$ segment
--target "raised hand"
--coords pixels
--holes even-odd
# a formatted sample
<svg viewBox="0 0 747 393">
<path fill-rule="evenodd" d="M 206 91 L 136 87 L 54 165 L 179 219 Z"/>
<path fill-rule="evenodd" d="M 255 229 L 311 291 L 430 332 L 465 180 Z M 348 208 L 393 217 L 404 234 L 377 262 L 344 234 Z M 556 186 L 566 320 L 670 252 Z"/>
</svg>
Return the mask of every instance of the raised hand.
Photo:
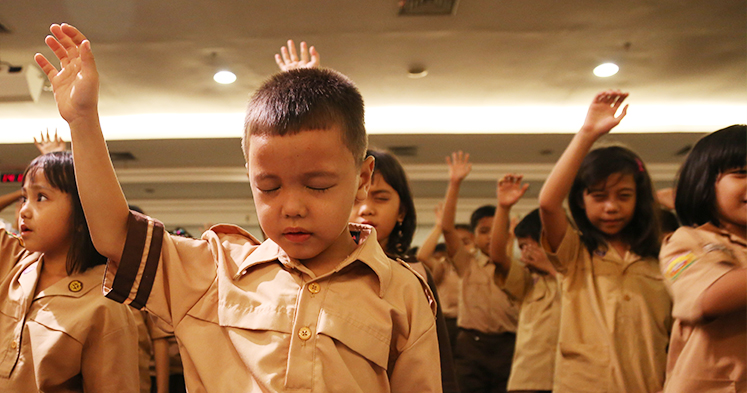
<svg viewBox="0 0 747 393">
<path fill-rule="evenodd" d="M 624 100 L 628 97 L 628 93 L 624 93 L 618 90 L 609 90 L 597 94 L 589 107 L 584 124 L 581 129 L 581 132 L 587 132 L 597 137 L 607 133 L 613 128 L 618 125 L 625 116 L 627 111 L 628 105 L 624 106 L 618 117 L 616 115 Z"/>
<path fill-rule="evenodd" d="M 435 221 L 434 225 L 440 228 L 442 226 L 443 218 L 444 203 L 443 202 L 439 202 L 436 206 L 434 210 L 435 217 Z"/>
<path fill-rule="evenodd" d="M 555 270 L 552 264 L 549 260 L 545 252 L 538 245 L 528 244 L 522 251 L 521 261 L 528 267 L 533 270 L 555 275 Z"/>
<path fill-rule="evenodd" d="M 86 37 L 73 26 L 66 24 L 59 25 L 54 24 L 49 28 L 53 35 L 49 35 L 44 39 L 47 46 L 53 51 L 60 62 L 60 69 L 58 70 L 50 63 L 44 55 L 37 53 L 34 58 L 38 64 L 51 82 L 60 115 L 69 123 L 71 123 L 86 116 L 97 115 L 99 80 L 90 44 Z"/>
<path fill-rule="evenodd" d="M 282 71 L 286 71 L 294 69 L 305 68 L 315 68 L 320 66 L 320 56 L 313 45 L 308 49 L 306 42 L 301 42 L 300 47 L 301 56 L 299 60 L 294 41 L 289 39 L 286 46 L 281 47 L 281 54 L 276 54 L 275 59 L 277 64 Z"/>
<path fill-rule="evenodd" d="M 524 175 L 512 174 L 508 174 L 503 176 L 498 182 L 497 189 L 497 194 L 498 204 L 502 207 L 509 208 L 518 202 L 528 189 L 529 185 L 528 183 L 521 184 Z"/>
<path fill-rule="evenodd" d="M 34 143 L 35 145 L 42 155 L 52 152 L 62 151 L 66 151 L 66 143 L 58 136 L 56 128 L 55 130 L 53 139 L 51 136 L 47 128 L 46 134 L 42 131 L 40 134 L 40 138 L 38 141 L 34 136 Z"/>
<path fill-rule="evenodd" d="M 449 168 L 449 173 L 450 181 L 460 182 L 465 179 L 472 169 L 472 165 L 469 161 L 469 154 L 460 151 L 456 152 L 452 152 L 451 157 L 446 156 L 446 161 Z"/>
</svg>

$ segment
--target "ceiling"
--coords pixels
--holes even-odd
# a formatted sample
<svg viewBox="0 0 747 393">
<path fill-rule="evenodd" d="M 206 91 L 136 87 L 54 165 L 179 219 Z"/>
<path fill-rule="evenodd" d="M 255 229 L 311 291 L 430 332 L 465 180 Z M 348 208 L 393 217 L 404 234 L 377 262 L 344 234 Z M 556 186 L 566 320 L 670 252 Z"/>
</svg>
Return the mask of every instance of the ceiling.
<svg viewBox="0 0 747 393">
<path fill-rule="evenodd" d="M 30 65 L 34 52 L 51 53 L 42 43 L 51 23 L 68 22 L 77 26 L 91 39 L 101 77 L 100 111 L 113 127 L 127 115 L 173 116 L 241 114 L 250 93 L 277 69 L 273 57 L 288 38 L 310 42 L 321 52 L 322 64 L 347 74 L 359 87 L 369 108 L 402 107 L 406 114 L 414 107 L 459 108 L 538 108 L 525 114 L 527 124 L 553 124 L 556 114 L 548 108 L 575 108 L 570 120 L 580 126 L 584 108 L 596 92 L 610 87 L 630 91 L 630 110 L 619 131 L 606 137 L 606 142 L 621 142 L 635 149 L 647 163 L 658 187 L 669 186 L 688 148 L 703 134 L 736 122 L 747 122 L 747 8 L 744 1 L 632 0 L 624 3 L 569 0 L 502 1 L 460 0 L 451 15 L 399 16 L 398 1 L 323 1 L 278 0 L 273 2 L 144 0 L 93 1 L 77 0 L 0 1 L 0 22 L 9 32 L 0 33 L 0 62 L 16 65 Z M 183 137 L 185 126 L 177 122 L 156 125 L 142 116 L 126 127 L 163 135 L 154 141 L 117 136 L 109 145 L 112 152 L 132 154 L 133 160 L 114 160 L 127 198 L 172 226 L 195 228 L 205 222 L 230 221 L 251 227 L 256 224 L 239 144 L 241 118 L 232 126 L 203 127 L 201 139 Z M 458 148 L 470 152 L 476 167 L 464 185 L 458 218 L 464 220 L 474 207 L 494 200 L 495 179 L 507 171 L 525 173 L 531 185 L 528 197 L 515 209 L 520 213 L 534 207 L 541 184 L 571 137 L 571 129 L 544 133 L 541 128 L 526 134 L 521 125 L 509 125 L 496 132 L 477 133 L 460 129 L 469 119 L 452 118 L 447 129 L 432 133 L 425 129 L 414 135 L 407 129 L 371 130 L 371 145 L 399 152 L 410 177 L 422 225 L 432 224 L 432 208 L 446 189 L 445 155 Z M 43 91 L 38 102 L 0 102 L 0 133 L 28 140 L 43 127 L 59 127 L 62 135 L 68 135 L 58 119 L 51 92 Z M 0 143 L 0 170 L 4 173 L 22 170 L 36 152 L 30 143 Z M 611 78 L 597 78 L 590 72 L 597 64 L 614 60 L 622 69 Z M 224 87 L 212 81 L 213 72 L 227 66 L 239 77 L 236 83 Z M 408 79 L 407 70 L 418 66 L 429 70 L 426 78 Z M 487 118 L 499 126 L 512 109 Z M 719 116 L 719 107 L 737 108 L 737 115 Z M 636 120 L 636 108 L 654 114 L 645 121 Z M 0 193 L 9 192 L 16 185 L 0 183 Z M 689 114 L 705 116 L 706 122 L 689 121 Z M 643 123 L 630 133 L 624 125 Z M 417 123 L 420 112 L 413 108 L 411 118 Z M 440 1 L 420 1 L 428 7 Z"/>
</svg>

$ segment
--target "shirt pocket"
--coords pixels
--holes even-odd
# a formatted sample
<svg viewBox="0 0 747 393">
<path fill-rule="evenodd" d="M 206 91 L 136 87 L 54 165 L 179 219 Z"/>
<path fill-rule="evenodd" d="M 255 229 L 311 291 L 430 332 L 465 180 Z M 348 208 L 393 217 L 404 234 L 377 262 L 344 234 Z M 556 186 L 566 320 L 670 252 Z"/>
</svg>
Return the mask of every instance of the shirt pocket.
<svg viewBox="0 0 747 393">
<path fill-rule="evenodd" d="M 318 333 L 327 336 L 340 343 L 354 352 L 383 369 L 387 369 L 390 357 L 391 331 L 391 324 L 389 329 L 372 318 L 367 319 L 363 313 L 352 314 L 341 310 L 328 308 L 322 310 L 319 320 Z"/>
<path fill-rule="evenodd" d="M 607 392 L 609 383 L 612 379 L 609 356 L 609 349 L 605 345 L 559 342 L 560 355 L 557 360 L 555 378 L 560 391 L 585 392 Z"/>
<path fill-rule="evenodd" d="M 20 315 L 21 307 L 17 302 L 10 300 L 6 300 L 0 303 L 0 376 L 8 378 L 17 360 L 20 353 L 20 339 L 23 315 Z"/>
</svg>

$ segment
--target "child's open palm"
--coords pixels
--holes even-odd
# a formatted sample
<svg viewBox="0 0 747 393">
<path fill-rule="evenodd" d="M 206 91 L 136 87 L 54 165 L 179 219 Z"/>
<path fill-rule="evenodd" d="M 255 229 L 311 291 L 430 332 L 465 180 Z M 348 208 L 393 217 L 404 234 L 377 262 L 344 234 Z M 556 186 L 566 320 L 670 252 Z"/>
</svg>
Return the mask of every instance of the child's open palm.
<svg viewBox="0 0 747 393">
<path fill-rule="evenodd" d="M 286 71 L 294 69 L 305 68 L 313 68 L 320 67 L 320 56 L 313 45 L 308 49 L 306 42 L 301 42 L 300 47 L 301 57 L 299 57 L 293 40 L 288 40 L 287 47 L 285 46 L 281 47 L 281 54 L 276 54 L 275 59 L 277 64 L 282 71 Z"/>
<path fill-rule="evenodd" d="M 588 132 L 597 137 L 607 133 L 613 128 L 618 125 L 625 116 L 627 111 L 628 105 L 623 108 L 619 116 L 615 116 L 623 102 L 628 97 L 628 93 L 624 93 L 618 90 L 609 90 L 597 94 L 589 107 L 586 119 L 582 128 L 582 131 Z"/>
<path fill-rule="evenodd" d="M 97 111 L 99 80 L 89 40 L 73 26 L 66 24 L 59 25 L 54 24 L 49 28 L 53 35 L 47 36 L 45 42 L 59 60 L 61 67 L 59 71 L 50 63 L 44 55 L 37 53 L 34 58 L 51 82 L 60 115 L 69 123 L 83 117 L 83 114 Z"/>
<path fill-rule="evenodd" d="M 500 207 L 509 208 L 516 204 L 520 198 L 521 199 L 529 187 L 528 183 L 521 184 L 524 175 L 508 174 L 503 176 L 498 182 L 497 189 L 497 197 Z"/>
<path fill-rule="evenodd" d="M 472 165 L 469 161 L 469 154 L 460 151 L 452 153 L 451 157 L 446 156 L 446 161 L 449 168 L 449 175 L 451 181 L 460 181 L 464 180 L 471 171 Z"/>
</svg>

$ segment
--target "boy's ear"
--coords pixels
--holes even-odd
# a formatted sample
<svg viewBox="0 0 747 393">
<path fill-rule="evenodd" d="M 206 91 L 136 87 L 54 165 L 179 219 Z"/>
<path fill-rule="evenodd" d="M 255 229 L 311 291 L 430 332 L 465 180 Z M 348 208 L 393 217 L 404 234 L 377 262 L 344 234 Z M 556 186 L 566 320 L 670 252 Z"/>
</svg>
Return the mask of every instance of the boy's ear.
<svg viewBox="0 0 747 393">
<path fill-rule="evenodd" d="M 365 200 L 367 196 L 371 183 L 374 168 L 375 160 L 374 156 L 370 156 L 365 159 L 361 165 L 360 170 L 358 177 L 358 188 L 356 194 L 356 201 L 359 202 Z"/>
</svg>

